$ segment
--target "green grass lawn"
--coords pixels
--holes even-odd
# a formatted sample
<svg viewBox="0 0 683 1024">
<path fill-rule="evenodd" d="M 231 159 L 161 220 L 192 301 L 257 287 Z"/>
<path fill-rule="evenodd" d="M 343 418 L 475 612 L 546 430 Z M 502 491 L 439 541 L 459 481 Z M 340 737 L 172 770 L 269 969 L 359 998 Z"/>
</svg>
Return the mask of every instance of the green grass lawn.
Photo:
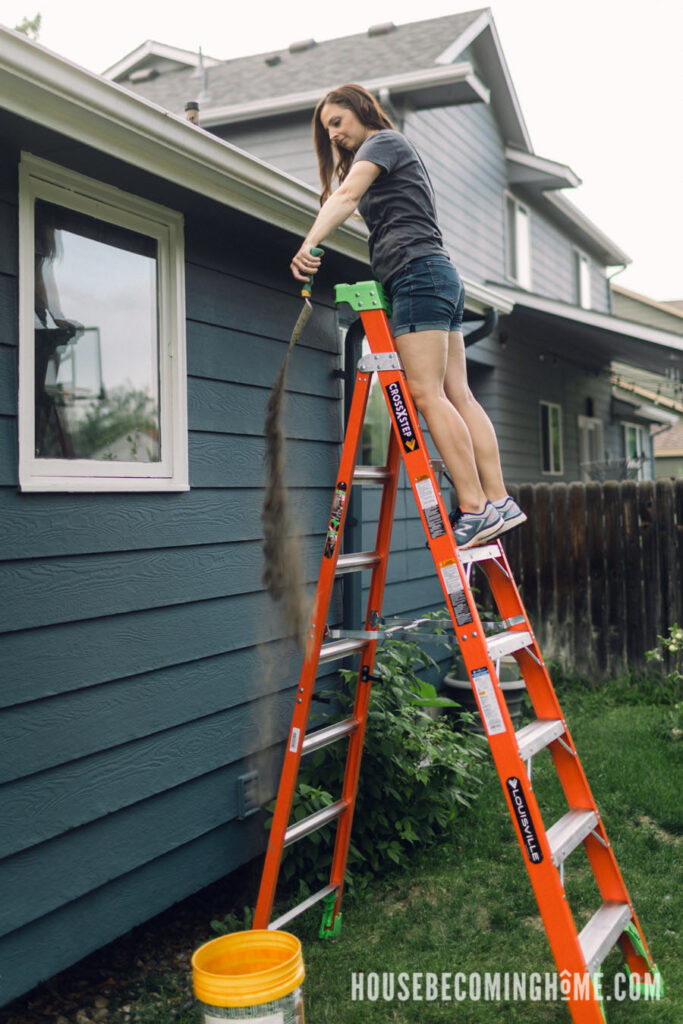
<svg viewBox="0 0 683 1024">
<path fill-rule="evenodd" d="M 552 957 L 495 772 L 490 762 L 483 791 L 475 807 L 463 816 L 454 842 L 427 851 L 413 868 L 393 875 L 364 898 L 346 902 L 341 938 L 328 943 L 316 939 L 317 912 L 292 927 L 302 939 L 307 970 L 307 1016 L 312 1022 L 453 1021 L 568 1021 L 569 1014 L 562 1002 L 383 1001 L 352 1001 L 353 973 L 413 972 L 554 972 Z M 571 700 L 570 727 L 651 950 L 665 980 L 665 998 L 659 1003 L 605 1001 L 608 1021 L 673 1022 L 683 1020 L 683 992 L 680 960 L 681 892 L 680 721 L 671 707 L 623 706 L 582 709 L 579 703 Z M 601 903 L 584 852 L 579 848 L 566 863 L 566 886 L 576 921 L 581 927 Z M 548 752 L 534 758 L 533 785 L 549 826 L 566 808 Z M 623 968 L 618 947 L 605 961 L 604 993 L 613 994 L 613 975 Z"/>
<path fill-rule="evenodd" d="M 462 973 L 526 972 L 555 973 L 552 957 L 495 771 L 489 758 L 481 794 L 474 808 L 463 812 L 452 840 L 418 853 L 412 867 L 393 872 L 362 896 L 345 899 L 342 930 L 339 939 L 323 942 L 316 937 L 321 915 L 316 908 L 289 926 L 302 939 L 306 969 L 306 1019 L 309 1024 L 405 1022 L 568 1022 L 571 1016 L 561 1000 L 492 1001 L 384 1000 L 380 989 L 378 1000 L 352 1000 L 353 972 L 367 974 L 402 973 Z M 609 1024 L 629 1021 L 673 1024 L 683 1020 L 683 970 L 680 963 L 681 897 L 681 715 L 679 706 L 631 704 L 571 689 L 563 700 L 568 722 L 649 945 L 665 983 L 664 998 L 658 1002 L 607 1000 L 605 1006 Z M 185 975 L 159 979 L 149 996 L 138 999 L 128 1019 L 137 1024 L 197 1024 L 197 1012 L 188 1008 L 189 978 Z M 593 914 L 600 902 L 582 847 L 566 863 L 566 888 L 579 928 Z M 533 783 L 548 827 L 566 809 L 548 752 L 534 758 Z M 623 969 L 618 946 L 604 962 L 604 993 L 612 994 L 614 975 Z"/>
</svg>

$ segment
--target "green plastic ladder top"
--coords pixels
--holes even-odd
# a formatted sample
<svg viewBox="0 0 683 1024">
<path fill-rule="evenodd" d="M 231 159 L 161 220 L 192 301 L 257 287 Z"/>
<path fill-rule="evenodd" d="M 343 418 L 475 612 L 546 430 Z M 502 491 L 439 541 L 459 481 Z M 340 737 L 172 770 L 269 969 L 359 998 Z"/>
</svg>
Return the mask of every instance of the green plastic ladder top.
<svg viewBox="0 0 683 1024">
<path fill-rule="evenodd" d="M 356 311 L 366 311 L 378 309 L 384 310 L 387 314 L 391 314 L 391 305 L 380 283 L 375 281 L 364 281 L 353 285 L 339 284 L 335 286 L 335 300 L 337 304 L 346 302 Z"/>
</svg>

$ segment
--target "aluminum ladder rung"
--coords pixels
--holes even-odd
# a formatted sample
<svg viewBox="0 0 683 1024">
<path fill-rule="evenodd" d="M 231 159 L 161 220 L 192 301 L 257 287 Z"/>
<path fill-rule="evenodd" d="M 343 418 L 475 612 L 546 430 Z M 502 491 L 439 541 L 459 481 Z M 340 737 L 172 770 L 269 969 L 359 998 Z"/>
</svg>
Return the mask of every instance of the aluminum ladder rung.
<svg viewBox="0 0 683 1024">
<path fill-rule="evenodd" d="M 364 569 L 372 568 L 379 564 L 380 559 L 378 554 L 373 551 L 368 551 L 364 552 L 357 552 L 340 555 L 337 560 L 336 575 L 342 575 L 346 573 L 358 571 Z"/>
<path fill-rule="evenodd" d="M 300 820 L 286 830 L 283 845 L 285 847 L 313 832 L 321 828 L 338 817 L 346 810 L 348 803 L 344 800 L 340 800 Z"/>
<path fill-rule="evenodd" d="M 334 884 L 330 884 L 313 894 L 304 901 L 297 905 L 275 920 L 268 924 L 268 930 L 278 930 L 284 925 L 309 909 L 327 896 L 330 895 L 338 890 L 338 885 Z"/>
<path fill-rule="evenodd" d="M 354 470 L 353 483 L 382 484 L 388 481 L 391 477 L 390 471 L 384 466 L 357 465 Z"/>
<path fill-rule="evenodd" d="M 579 934 L 579 941 L 586 964 L 587 971 L 592 974 L 596 971 L 614 945 L 632 917 L 632 912 L 629 904 L 613 901 L 606 901 Z"/>
<path fill-rule="evenodd" d="M 538 719 L 519 730 L 516 734 L 520 756 L 523 761 L 527 761 L 534 755 L 565 733 L 564 723 L 560 720 Z"/>
<path fill-rule="evenodd" d="M 363 650 L 366 646 L 368 641 L 365 639 L 343 639 L 321 645 L 319 661 L 321 663 L 337 659 L 341 659 Z"/>
<path fill-rule="evenodd" d="M 353 717 L 315 731 L 305 736 L 302 746 L 302 755 L 308 754 L 318 749 L 323 748 L 341 738 L 352 733 L 358 728 L 359 722 Z"/>
<path fill-rule="evenodd" d="M 474 562 L 489 560 L 501 556 L 500 544 L 496 543 L 486 544 L 463 549 L 458 548 L 458 554 L 461 564 L 465 565 Z"/>
<path fill-rule="evenodd" d="M 553 863 L 558 866 L 565 861 L 570 854 L 591 832 L 598 825 L 598 818 L 593 810 L 575 809 L 568 812 L 548 829 L 547 836 L 551 851 Z"/>
<path fill-rule="evenodd" d="M 530 646 L 533 642 L 531 634 L 527 631 L 522 631 L 510 630 L 487 638 L 486 642 L 490 657 L 495 661 L 505 655 Z"/>
</svg>

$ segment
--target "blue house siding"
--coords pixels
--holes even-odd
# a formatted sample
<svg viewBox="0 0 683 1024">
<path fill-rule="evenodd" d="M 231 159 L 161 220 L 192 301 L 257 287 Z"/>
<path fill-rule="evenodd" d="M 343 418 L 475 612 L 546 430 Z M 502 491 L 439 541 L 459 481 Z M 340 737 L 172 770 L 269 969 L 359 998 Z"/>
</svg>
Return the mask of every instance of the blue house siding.
<svg viewBox="0 0 683 1024">
<path fill-rule="evenodd" d="M 0 1003 L 11 998 L 259 853 L 265 843 L 262 814 L 237 821 L 237 778 L 255 767 L 261 772 L 263 802 L 274 792 L 301 658 L 260 583 L 264 406 L 302 302 L 289 284 L 284 256 L 293 243 L 274 228 L 253 222 L 247 236 L 244 217 L 186 198 L 186 256 L 190 492 L 175 494 L 21 494 L 17 487 L 17 335 L 16 162 L 2 165 L 0 260 L 0 580 L 6 598 L 0 616 L 3 680 L 0 692 L 0 963 Z M 331 374 L 340 365 L 336 311 L 324 286 L 318 290 L 314 320 L 291 360 L 285 421 L 289 441 L 287 474 L 302 536 L 306 578 L 311 585 L 317 576 L 342 435 L 340 385 Z M 138 188 L 180 208 L 181 194 L 137 174 Z M 341 594 L 335 594 L 331 619 L 341 619 Z M 78 170 L 95 175 L 97 160 L 85 167 L 82 152 Z M 125 186 L 130 191 L 137 175 L 129 169 Z"/>
</svg>

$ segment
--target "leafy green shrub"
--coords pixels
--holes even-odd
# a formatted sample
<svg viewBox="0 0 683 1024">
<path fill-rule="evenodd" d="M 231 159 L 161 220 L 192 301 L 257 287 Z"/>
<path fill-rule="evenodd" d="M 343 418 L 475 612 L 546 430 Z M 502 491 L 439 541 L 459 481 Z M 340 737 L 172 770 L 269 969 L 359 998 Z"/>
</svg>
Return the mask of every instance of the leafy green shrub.
<svg viewBox="0 0 683 1024">
<path fill-rule="evenodd" d="M 349 853 L 347 882 L 360 889 L 374 876 L 384 875 L 393 865 L 405 865 L 414 846 L 421 848 L 442 839 L 454 822 L 460 809 L 470 804 L 480 788 L 479 765 L 486 747 L 481 737 L 454 731 L 446 720 L 429 714 L 432 707 L 455 706 L 455 702 L 437 697 L 434 687 L 421 679 L 417 673 L 435 662 L 414 642 L 389 638 L 379 645 L 374 671 L 375 681 L 371 695 L 358 794 Z M 348 743 L 339 742 L 316 752 L 303 760 L 290 821 L 296 821 L 334 802 L 341 795 Z M 280 878 L 302 897 L 329 881 L 335 825 L 327 826 L 286 850 Z M 332 720 L 346 719 L 352 714 L 357 672 L 343 671 L 339 688 L 320 695 L 330 698 L 340 711 Z"/>
</svg>

